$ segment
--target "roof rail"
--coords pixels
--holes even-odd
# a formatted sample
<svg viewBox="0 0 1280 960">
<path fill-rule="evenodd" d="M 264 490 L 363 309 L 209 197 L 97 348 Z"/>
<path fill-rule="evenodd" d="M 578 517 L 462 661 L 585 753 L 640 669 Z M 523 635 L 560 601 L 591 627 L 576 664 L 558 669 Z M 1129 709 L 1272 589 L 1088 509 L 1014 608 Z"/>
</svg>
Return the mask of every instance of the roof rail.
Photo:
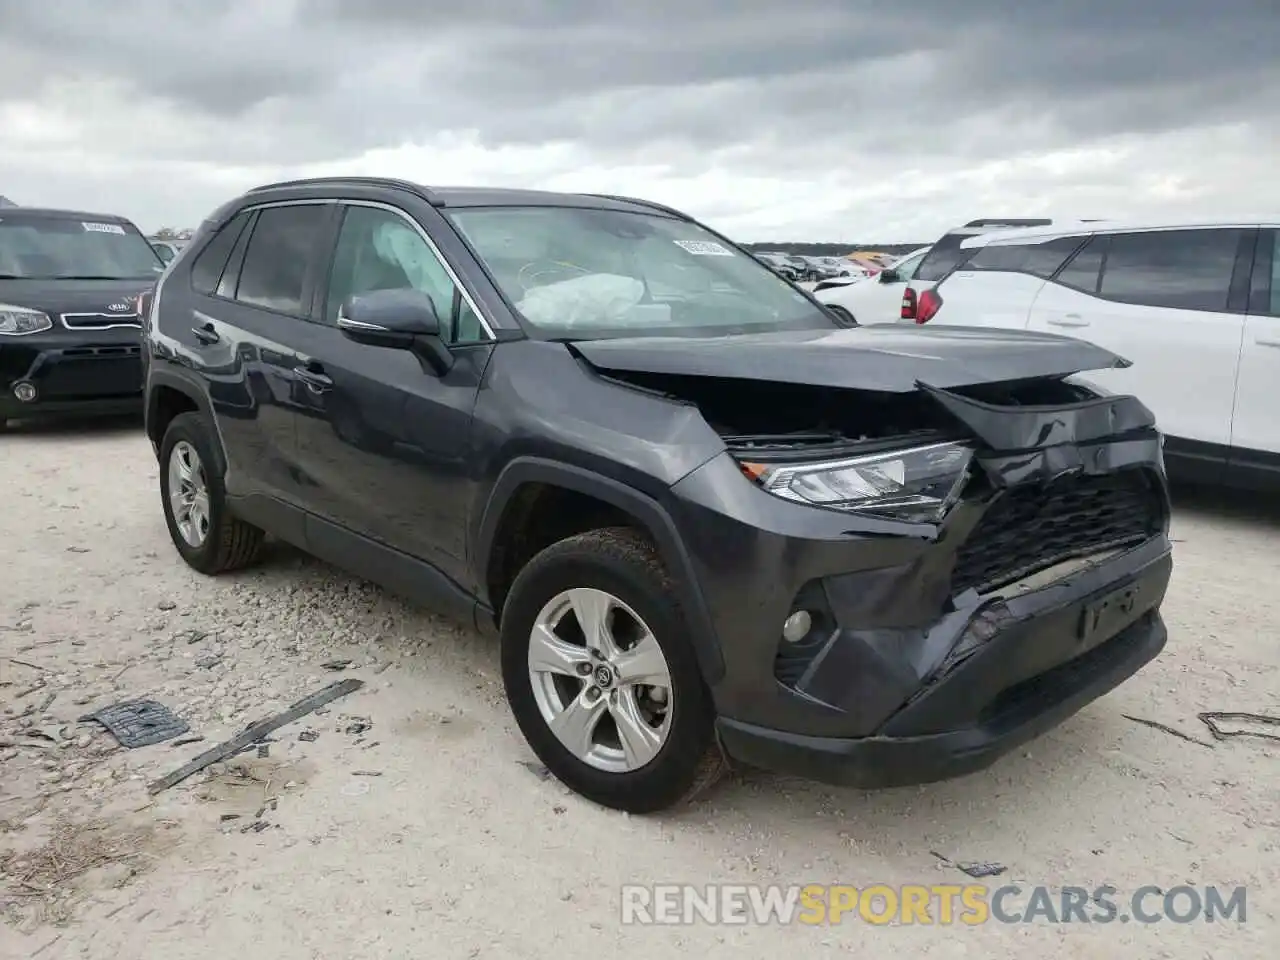
<svg viewBox="0 0 1280 960">
<path fill-rule="evenodd" d="M 271 183 L 252 188 L 248 193 L 252 194 L 280 188 L 328 185 L 373 186 L 387 187 L 407 191 L 436 206 L 442 206 L 443 202 L 424 185 L 401 179 L 359 176 L 335 176 L 329 177 L 305 178 Z"/>
<path fill-rule="evenodd" d="M 1048 226 L 1053 225 L 1053 220 L 1045 218 L 988 218 L 973 220 L 963 225 L 967 227 L 980 227 L 997 226 L 1014 228 L 1023 227 Z"/>
<path fill-rule="evenodd" d="M 683 220 L 690 220 L 689 216 L 683 212 L 671 207 L 652 201 L 620 195 L 589 193 L 584 195 L 647 207 L 664 212 Z"/>
</svg>

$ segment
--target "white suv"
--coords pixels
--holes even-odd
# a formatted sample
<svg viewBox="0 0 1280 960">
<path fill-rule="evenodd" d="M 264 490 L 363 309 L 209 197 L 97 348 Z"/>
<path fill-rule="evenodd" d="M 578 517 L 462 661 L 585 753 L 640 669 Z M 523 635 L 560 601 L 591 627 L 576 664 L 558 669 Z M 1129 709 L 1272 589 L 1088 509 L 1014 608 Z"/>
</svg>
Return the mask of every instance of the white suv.
<svg viewBox="0 0 1280 960">
<path fill-rule="evenodd" d="M 915 322 L 1026 329 L 1067 335 L 1097 343 L 1132 361 L 1130 367 L 1091 374 L 1090 380 L 1107 389 L 1135 394 L 1152 409 L 1167 437 L 1166 455 L 1171 473 L 1195 480 L 1249 487 L 1280 488 L 1280 256 L 1277 249 L 1280 218 L 1265 220 L 1213 220 L 1175 223 L 1092 221 L 986 234 L 965 240 L 963 262 L 921 297 Z"/>
</svg>

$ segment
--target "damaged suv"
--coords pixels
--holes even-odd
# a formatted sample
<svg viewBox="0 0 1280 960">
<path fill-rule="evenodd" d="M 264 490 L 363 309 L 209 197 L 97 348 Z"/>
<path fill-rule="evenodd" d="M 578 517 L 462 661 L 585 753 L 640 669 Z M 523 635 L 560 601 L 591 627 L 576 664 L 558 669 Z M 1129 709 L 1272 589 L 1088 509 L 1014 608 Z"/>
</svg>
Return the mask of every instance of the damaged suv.
<svg viewBox="0 0 1280 960">
<path fill-rule="evenodd" d="M 822 306 L 735 245 L 679 212 L 636 199 L 488 189 L 436 189 L 380 179 L 320 179 L 259 187 L 216 211 L 162 277 L 146 320 L 147 430 L 160 463 L 160 499 L 175 548 L 192 568 L 210 575 L 251 563 L 265 533 L 500 635 L 502 675 L 512 711 L 532 750 L 559 779 L 595 802 L 635 812 L 658 810 L 692 795 L 733 760 L 830 782 L 874 787 L 920 783 L 980 769 L 1119 684 L 1158 654 L 1167 637 L 1159 611 L 1172 568 L 1161 436 L 1137 399 L 1093 393 L 1072 375 L 1126 363 L 1098 346 L 1050 335 L 963 329 L 843 328 Z"/>
</svg>

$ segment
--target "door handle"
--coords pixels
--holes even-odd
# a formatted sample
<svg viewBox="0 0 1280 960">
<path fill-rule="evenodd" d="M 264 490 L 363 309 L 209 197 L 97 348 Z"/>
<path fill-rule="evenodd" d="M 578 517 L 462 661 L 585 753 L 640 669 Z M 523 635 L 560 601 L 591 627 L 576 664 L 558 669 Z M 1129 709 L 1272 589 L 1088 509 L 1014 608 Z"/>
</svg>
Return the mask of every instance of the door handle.
<svg viewBox="0 0 1280 960">
<path fill-rule="evenodd" d="M 201 344 L 209 345 L 214 344 L 220 341 L 220 336 L 216 331 L 212 322 L 200 326 L 191 328 L 191 332 Z"/>
<path fill-rule="evenodd" d="M 1280 339 L 1259 336 L 1254 340 L 1258 345 L 1276 348 L 1280 348 Z"/>
<path fill-rule="evenodd" d="M 1053 325 L 1063 327 L 1084 327 L 1089 325 L 1089 321 L 1082 319 L 1079 314 L 1067 314 L 1062 316 L 1048 319 L 1047 323 Z"/>
<path fill-rule="evenodd" d="M 293 374 L 312 391 L 318 393 L 325 392 L 333 386 L 333 380 L 315 366 L 300 366 L 293 367 Z"/>
</svg>

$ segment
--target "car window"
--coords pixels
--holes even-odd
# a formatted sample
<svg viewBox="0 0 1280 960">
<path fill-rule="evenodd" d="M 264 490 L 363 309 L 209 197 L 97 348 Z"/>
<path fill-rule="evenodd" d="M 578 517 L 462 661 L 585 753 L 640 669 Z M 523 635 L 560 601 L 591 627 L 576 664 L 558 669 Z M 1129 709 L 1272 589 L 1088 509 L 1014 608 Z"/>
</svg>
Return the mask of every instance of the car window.
<svg viewBox="0 0 1280 960">
<path fill-rule="evenodd" d="M 304 204 L 265 208 L 261 210 L 249 240 L 234 297 L 240 302 L 296 316 L 304 316 L 308 306 L 304 302 L 306 276 L 313 254 L 316 238 L 324 223 L 327 207 L 322 204 Z"/>
<path fill-rule="evenodd" d="M 975 249 L 961 249 L 961 241 L 981 231 L 961 233 L 951 233 L 943 236 L 925 255 L 913 278 L 925 282 L 936 282 L 964 263 L 975 253 Z"/>
<path fill-rule="evenodd" d="M 901 280 L 908 281 L 913 278 L 928 251 L 906 259 L 895 265 L 893 269 L 897 272 Z"/>
<path fill-rule="evenodd" d="M 1105 237 L 1095 236 L 1085 244 L 1055 278 L 1057 283 L 1090 294 L 1097 293 L 1103 259 L 1107 241 Z"/>
<path fill-rule="evenodd" d="M 1250 286 L 1249 312 L 1256 315 L 1280 316 L 1280 246 L 1277 242 L 1277 230 L 1263 229 L 1259 234 L 1256 246 Z"/>
<path fill-rule="evenodd" d="M 396 289 L 413 289 L 430 296 L 440 318 L 442 339 L 447 343 L 477 342 L 486 339 L 486 334 L 471 304 L 463 297 L 444 266 L 418 230 L 403 215 L 379 208 L 351 206 L 346 210 L 340 231 L 327 293 L 325 317 L 330 322 L 335 322 L 340 307 L 353 296 L 377 290 Z"/>
<path fill-rule="evenodd" d="M 152 246 L 160 260 L 167 264 L 173 259 L 175 252 L 172 247 L 162 243 L 152 244 Z"/>
<path fill-rule="evenodd" d="M 1214 311 L 1226 310 L 1242 230 L 1236 229 L 1187 229 L 1111 235 L 1100 288 L 1101 296 L 1128 303 L 1187 310 Z"/>
<path fill-rule="evenodd" d="M 1053 275 L 1085 239 L 1080 236 L 1055 239 L 1039 243 L 992 244 L 979 249 L 966 266 L 966 270 L 1012 272 L 1023 273 L 1044 279 Z"/>
<path fill-rule="evenodd" d="M 222 227 L 196 256 L 191 264 L 191 285 L 196 292 L 208 295 L 213 294 L 225 269 L 232 250 L 250 217 L 250 210 L 239 214 Z"/>
</svg>

